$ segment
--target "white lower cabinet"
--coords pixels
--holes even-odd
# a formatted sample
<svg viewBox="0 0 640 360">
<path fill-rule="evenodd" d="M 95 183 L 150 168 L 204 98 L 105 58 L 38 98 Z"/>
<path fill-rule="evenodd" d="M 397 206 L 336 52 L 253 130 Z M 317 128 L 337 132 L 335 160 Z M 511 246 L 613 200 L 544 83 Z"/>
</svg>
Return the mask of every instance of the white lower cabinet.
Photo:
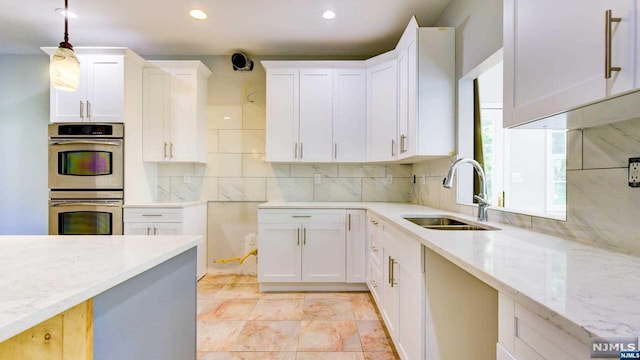
<svg viewBox="0 0 640 360">
<path fill-rule="evenodd" d="M 516 360 L 586 359 L 590 358 L 590 347 L 574 337 L 515 301 L 507 295 L 500 293 L 498 298 L 499 324 L 497 351 L 497 360 Z"/>
<path fill-rule="evenodd" d="M 133 206 L 129 205 L 124 208 L 123 216 L 124 218 L 124 235 L 148 235 L 152 236 L 173 235 L 199 235 L 202 237 L 201 241 L 197 246 L 197 275 L 199 279 L 206 275 L 207 259 L 207 212 L 206 203 L 202 203 L 183 207 L 167 207 Z"/>
<path fill-rule="evenodd" d="M 396 348 L 402 359 L 425 359 L 424 323 L 425 313 L 424 305 L 425 297 L 423 256 L 420 243 L 403 234 L 398 230 L 374 216 L 369 216 L 368 271 L 367 285 L 372 293 Z"/>
<path fill-rule="evenodd" d="M 365 282 L 365 267 L 364 210 L 328 209 L 260 209 L 258 213 L 258 248 L 259 252 L 258 271 L 258 280 L 264 290 L 278 289 L 268 287 L 280 283 L 291 283 L 291 287 L 300 284 L 341 284 Z"/>
</svg>

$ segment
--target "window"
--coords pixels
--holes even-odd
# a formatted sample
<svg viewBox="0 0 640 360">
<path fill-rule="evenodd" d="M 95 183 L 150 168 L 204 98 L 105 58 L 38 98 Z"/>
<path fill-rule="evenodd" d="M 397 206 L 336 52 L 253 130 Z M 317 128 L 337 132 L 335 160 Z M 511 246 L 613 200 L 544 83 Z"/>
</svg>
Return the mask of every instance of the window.
<svg viewBox="0 0 640 360">
<path fill-rule="evenodd" d="M 532 129 L 504 129 L 502 122 L 502 61 L 493 57 L 494 66 L 479 66 L 485 70 L 474 76 L 467 76 L 461 80 L 461 87 L 466 77 L 467 83 L 477 77 L 480 108 L 480 118 L 484 167 L 487 178 L 487 189 L 489 200 L 494 208 L 499 205 L 509 211 L 563 219 L 566 211 L 566 130 Z M 459 136 L 459 154 L 463 157 L 473 157 L 473 140 L 473 111 L 468 112 L 460 111 Z M 470 179 L 473 172 L 460 172 L 458 202 L 471 204 L 472 192 Z M 473 91 L 469 92 L 462 88 L 459 101 L 473 104 Z"/>
</svg>

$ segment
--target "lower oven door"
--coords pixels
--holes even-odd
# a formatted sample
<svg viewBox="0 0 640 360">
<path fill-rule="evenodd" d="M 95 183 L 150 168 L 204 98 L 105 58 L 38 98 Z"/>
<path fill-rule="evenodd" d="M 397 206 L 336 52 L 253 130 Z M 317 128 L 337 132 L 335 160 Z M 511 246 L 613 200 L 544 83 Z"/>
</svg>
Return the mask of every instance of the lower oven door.
<svg viewBox="0 0 640 360">
<path fill-rule="evenodd" d="M 86 200 L 50 200 L 49 213 L 49 235 L 123 235 L 123 214 L 122 210 L 123 200 L 99 200 L 90 199 Z"/>
</svg>

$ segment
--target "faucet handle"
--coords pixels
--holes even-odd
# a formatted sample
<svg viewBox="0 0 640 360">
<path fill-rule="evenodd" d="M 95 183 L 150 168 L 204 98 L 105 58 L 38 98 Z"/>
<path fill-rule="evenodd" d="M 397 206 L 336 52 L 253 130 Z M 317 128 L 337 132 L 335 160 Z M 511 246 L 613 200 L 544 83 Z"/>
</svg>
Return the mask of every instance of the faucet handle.
<svg viewBox="0 0 640 360">
<path fill-rule="evenodd" d="M 478 201 L 480 205 L 489 206 L 491 206 L 491 204 L 484 198 L 478 195 L 474 195 L 473 198 Z"/>
</svg>

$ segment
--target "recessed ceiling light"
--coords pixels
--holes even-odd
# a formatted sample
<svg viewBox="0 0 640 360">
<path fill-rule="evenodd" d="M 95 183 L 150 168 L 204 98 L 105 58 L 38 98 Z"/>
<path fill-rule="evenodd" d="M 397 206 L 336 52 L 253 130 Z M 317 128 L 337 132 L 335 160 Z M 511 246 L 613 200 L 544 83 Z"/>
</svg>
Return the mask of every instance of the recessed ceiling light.
<svg viewBox="0 0 640 360">
<path fill-rule="evenodd" d="M 62 16 L 66 16 L 65 15 L 66 12 L 68 14 L 68 18 L 75 19 L 77 18 L 77 16 L 74 12 L 66 10 L 63 8 L 58 8 L 54 10 Z"/>
<path fill-rule="evenodd" d="M 197 20 L 204 20 L 208 18 L 208 14 L 202 10 L 198 9 L 194 9 L 189 12 L 189 13 L 191 17 Z"/>
<path fill-rule="evenodd" d="M 332 10 L 327 10 L 322 14 L 323 18 L 329 20 L 334 19 L 336 15 L 335 12 L 331 11 Z"/>
<path fill-rule="evenodd" d="M 224 116 L 223 119 L 225 120 L 229 120 L 232 118 L 229 116 Z"/>
</svg>

